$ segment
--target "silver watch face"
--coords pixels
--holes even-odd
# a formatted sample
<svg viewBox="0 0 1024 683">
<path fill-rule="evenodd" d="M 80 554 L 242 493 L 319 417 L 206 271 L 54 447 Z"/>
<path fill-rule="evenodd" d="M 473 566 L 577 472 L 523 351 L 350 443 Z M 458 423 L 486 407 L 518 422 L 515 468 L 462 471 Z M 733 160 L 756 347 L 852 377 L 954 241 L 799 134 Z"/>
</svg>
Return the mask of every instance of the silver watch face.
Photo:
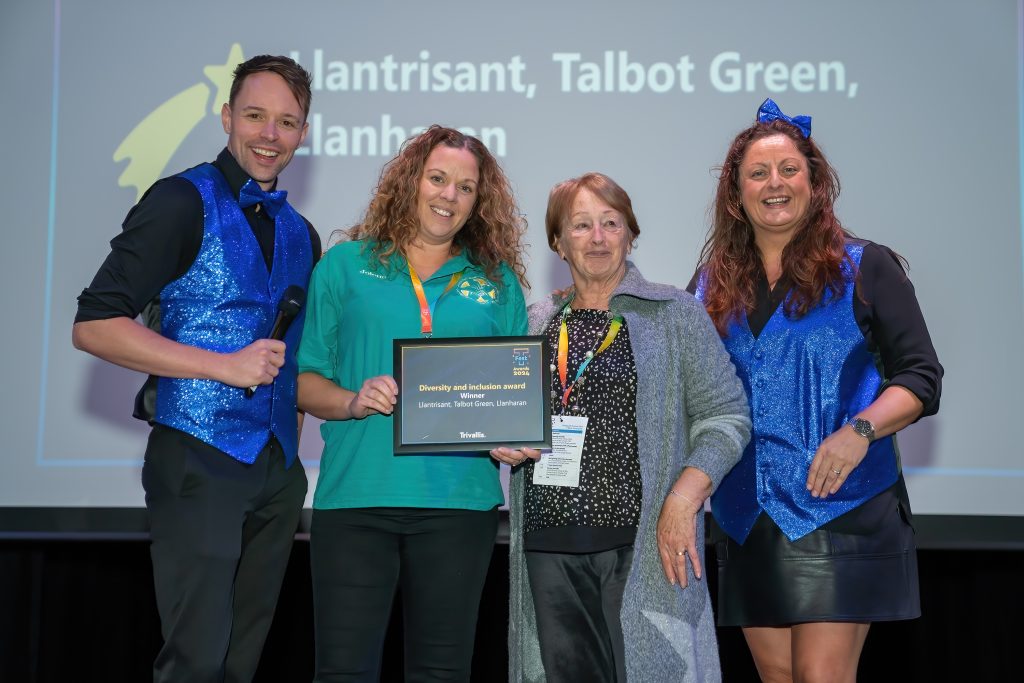
<svg viewBox="0 0 1024 683">
<path fill-rule="evenodd" d="M 865 419 L 859 418 L 855 418 L 851 423 L 852 428 L 859 434 L 869 440 L 874 440 L 875 436 L 875 431 L 871 422 Z"/>
</svg>

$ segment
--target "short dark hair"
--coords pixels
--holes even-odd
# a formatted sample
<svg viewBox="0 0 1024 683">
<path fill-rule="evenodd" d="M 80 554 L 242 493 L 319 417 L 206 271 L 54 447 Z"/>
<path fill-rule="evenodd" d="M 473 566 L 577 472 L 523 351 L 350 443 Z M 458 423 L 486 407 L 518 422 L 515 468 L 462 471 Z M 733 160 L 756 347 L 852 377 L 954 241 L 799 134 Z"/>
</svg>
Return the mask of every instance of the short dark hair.
<svg viewBox="0 0 1024 683">
<path fill-rule="evenodd" d="M 285 56 L 259 55 L 239 64 L 235 69 L 229 97 L 229 106 L 233 106 L 236 97 L 241 88 L 244 81 L 250 75 L 261 72 L 268 72 L 276 74 L 283 78 L 296 100 L 303 110 L 304 116 L 308 116 L 312 96 L 311 91 L 312 78 L 310 74 L 294 60 Z"/>
</svg>

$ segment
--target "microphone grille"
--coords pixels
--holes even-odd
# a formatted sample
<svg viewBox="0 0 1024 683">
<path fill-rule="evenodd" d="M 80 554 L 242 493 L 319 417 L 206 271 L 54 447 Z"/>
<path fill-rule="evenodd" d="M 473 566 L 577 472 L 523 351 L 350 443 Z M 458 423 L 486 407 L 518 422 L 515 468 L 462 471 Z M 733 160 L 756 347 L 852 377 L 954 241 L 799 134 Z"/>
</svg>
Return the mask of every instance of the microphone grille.
<svg viewBox="0 0 1024 683">
<path fill-rule="evenodd" d="M 301 287 L 297 285 L 290 285 L 283 293 L 278 306 L 278 310 L 285 315 L 294 316 L 298 314 L 305 302 L 306 296 L 306 291 Z"/>
</svg>

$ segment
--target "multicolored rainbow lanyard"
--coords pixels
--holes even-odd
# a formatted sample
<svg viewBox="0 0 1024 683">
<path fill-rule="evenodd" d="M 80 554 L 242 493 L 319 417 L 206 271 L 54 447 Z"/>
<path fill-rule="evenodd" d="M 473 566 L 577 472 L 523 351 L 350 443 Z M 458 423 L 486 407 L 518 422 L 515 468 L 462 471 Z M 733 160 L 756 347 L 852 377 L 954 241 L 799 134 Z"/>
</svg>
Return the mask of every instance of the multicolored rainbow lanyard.
<svg viewBox="0 0 1024 683">
<path fill-rule="evenodd" d="M 568 365 L 568 334 L 566 320 L 570 308 L 571 300 L 562 308 L 557 353 L 557 367 L 561 384 L 563 388 L 562 401 L 563 406 L 567 406 L 570 394 L 577 383 L 582 384 L 582 376 L 594 357 L 607 349 L 613 342 L 620 330 L 623 322 L 623 316 L 616 316 L 611 319 L 607 333 L 595 351 L 588 351 L 578 369 L 572 383 L 567 385 Z"/>
<path fill-rule="evenodd" d="M 450 291 L 452 290 L 463 274 L 464 269 L 457 272 L 452 275 L 445 289 L 432 302 L 428 303 L 422 282 L 416 273 L 411 263 L 407 261 L 412 286 L 419 302 L 420 309 L 421 331 L 424 337 L 428 338 L 432 336 L 432 318 L 434 309 L 441 298 Z"/>
</svg>

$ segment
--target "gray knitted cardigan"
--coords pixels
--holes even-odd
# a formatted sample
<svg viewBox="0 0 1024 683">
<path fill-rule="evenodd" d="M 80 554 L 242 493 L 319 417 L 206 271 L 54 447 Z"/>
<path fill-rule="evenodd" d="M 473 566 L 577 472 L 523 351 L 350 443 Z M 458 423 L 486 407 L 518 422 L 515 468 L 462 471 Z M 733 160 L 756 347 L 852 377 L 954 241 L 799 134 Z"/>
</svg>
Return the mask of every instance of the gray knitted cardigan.
<svg viewBox="0 0 1024 683">
<path fill-rule="evenodd" d="M 625 317 L 638 376 L 637 409 L 638 442 L 642 484 L 642 503 L 632 567 L 624 591 L 621 618 L 624 636 L 627 679 L 633 683 L 721 681 L 720 669 L 713 616 L 706 582 L 689 575 L 687 589 L 670 585 L 663 572 L 657 547 L 656 528 L 663 501 L 684 467 L 695 467 L 709 476 L 714 488 L 739 459 L 750 435 L 749 403 L 733 366 L 703 306 L 688 293 L 671 286 L 647 282 L 632 263 L 627 263 L 626 275 L 611 297 L 610 310 Z M 522 547 L 523 468 L 513 469 L 510 486 L 510 610 L 509 643 L 510 681 L 544 681 L 532 600 Z M 533 304 L 529 310 L 530 332 L 540 335 L 566 301 L 554 298 Z M 697 533 L 703 567 L 703 517 L 699 515 Z"/>
</svg>

